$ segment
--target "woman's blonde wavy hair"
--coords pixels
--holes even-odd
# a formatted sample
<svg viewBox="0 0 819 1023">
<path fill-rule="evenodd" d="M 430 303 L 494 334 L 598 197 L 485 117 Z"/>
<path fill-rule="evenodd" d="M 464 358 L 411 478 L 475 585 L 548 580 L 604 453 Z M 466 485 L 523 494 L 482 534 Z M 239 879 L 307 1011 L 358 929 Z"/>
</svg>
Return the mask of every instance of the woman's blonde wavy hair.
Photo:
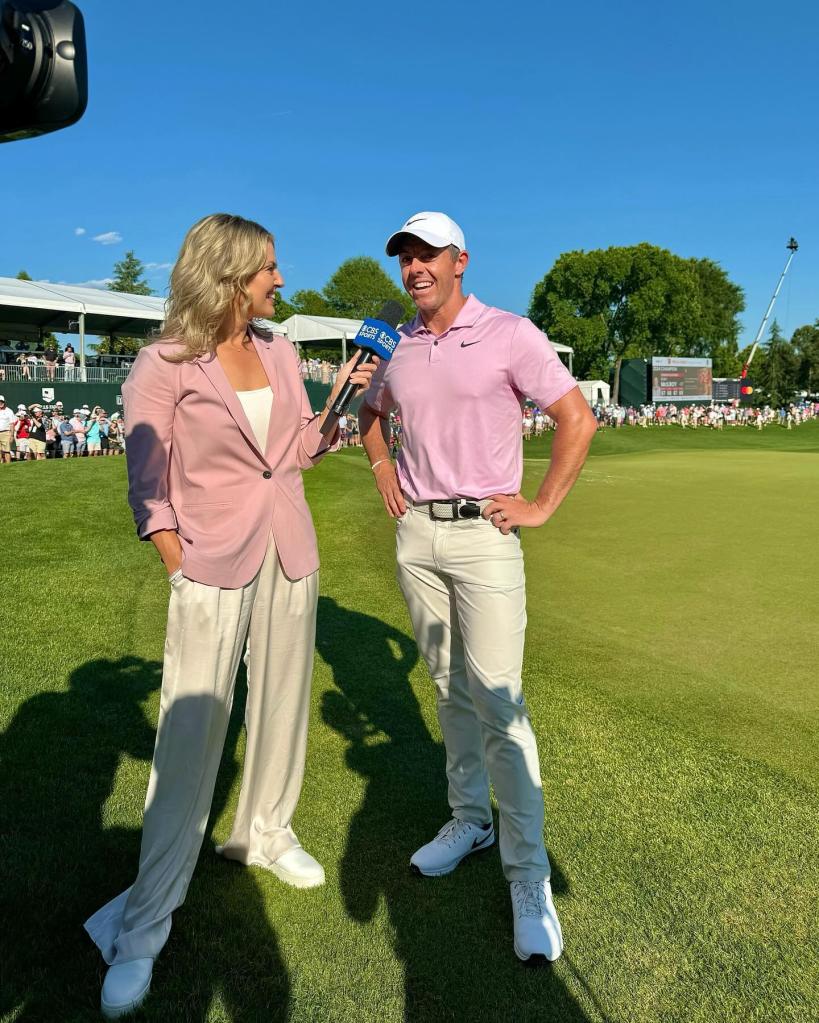
<svg viewBox="0 0 819 1023">
<path fill-rule="evenodd" d="M 251 299 L 246 289 L 249 281 L 267 262 L 267 242 L 273 242 L 273 235 L 258 223 L 234 215 L 219 213 L 204 217 L 188 231 L 171 274 L 165 322 L 155 341 L 177 341 L 184 347 L 179 353 L 163 355 L 167 361 L 182 362 L 213 353 L 233 321 L 235 300 L 239 297 L 249 317 Z M 254 327 L 255 332 L 265 334 L 262 329 Z"/>
</svg>

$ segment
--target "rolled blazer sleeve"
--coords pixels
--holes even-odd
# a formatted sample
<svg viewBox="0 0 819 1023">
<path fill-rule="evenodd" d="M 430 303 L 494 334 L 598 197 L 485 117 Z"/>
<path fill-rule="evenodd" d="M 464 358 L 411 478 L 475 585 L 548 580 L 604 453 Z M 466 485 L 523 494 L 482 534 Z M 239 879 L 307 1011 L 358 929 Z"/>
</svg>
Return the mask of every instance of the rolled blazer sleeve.
<svg viewBox="0 0 819 1023">
<path fill-rule="evenodd" d="M 129 484 L 128 498 L 134 517 L 139 538 L 144 540 L 157 530 L 177 530 L 177 519 L 168 497 L 168 477 L 171 454 L 174 415 L 177 402 L 176 389 L 177 366 L 161 358 L 157 346 L 151 345 L 141 350 L 129 375 L 122 388 L 126 428 L 126 449 Z"/>
</svg>

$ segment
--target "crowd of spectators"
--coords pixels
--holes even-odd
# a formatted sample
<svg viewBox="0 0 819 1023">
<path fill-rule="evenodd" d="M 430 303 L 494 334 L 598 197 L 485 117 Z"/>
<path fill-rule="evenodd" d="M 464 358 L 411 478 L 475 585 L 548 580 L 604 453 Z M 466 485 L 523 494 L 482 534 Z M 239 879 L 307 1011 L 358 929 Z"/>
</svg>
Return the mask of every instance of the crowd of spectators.
<svg viewBox="0 0 819 1023">
<path fill-rule="evenodd" d="M 125 441 L 122 417 L 118 412 L 110 415 L 100 405 L 90 409 L 87 404 L 74 409 L 70 417 L 60 401 L 47 412 L 38 402 L 30 405 L 18 404 L 16 411 L 8 407 L 4 397 L 0 394 L 0 464 L 16 461 L 42 460 L 48 458 L 59 458 L 111 456 L 124 453 Z"/>
<path fill-rule="evenodd" d="M 305 381 L 309 380 L 313 382 L 332 385 L 334 382 L 339 366 L 325 359 L 311 358 L 302 358 L 300 361 L 300 369 L 302 377 Z"/>
<path fill-rule="evenodd" d="M 78 360 L 73 346 L 69 343 L 62 352 L 50 346 L 39 352 L 34 352 L 27 349 L 13 357 L 12 362 L 20 367 L 20 378 L 27 381 L 44 380 L 52 381 L 58 378 L 65 381 L 73 381 L 77 378 Z M 0 381 L 4 381 L 7 376 L 5 365 L 0 362 Z"/>
<path fill-rule="evenodd" d="M 686 429 L 709 428 L 713 429 L 734 428 L 740 426 L 754 427 L 760 430 L 769 425 L 778 425 L 790 429 L 809 419 L 819 418 L 819 402 L 801 401 L 776 408 L 770 406 L 754 407 L 741 405 L 737 402 L 683 405 L 667 404 L 646 404 L 637 406 L 609 405 L 596 405 L 593 410 L 599 428 L 633 426 L 644 428 L 656 426 L 661 427 L 671 425 Z"/>
</svg>

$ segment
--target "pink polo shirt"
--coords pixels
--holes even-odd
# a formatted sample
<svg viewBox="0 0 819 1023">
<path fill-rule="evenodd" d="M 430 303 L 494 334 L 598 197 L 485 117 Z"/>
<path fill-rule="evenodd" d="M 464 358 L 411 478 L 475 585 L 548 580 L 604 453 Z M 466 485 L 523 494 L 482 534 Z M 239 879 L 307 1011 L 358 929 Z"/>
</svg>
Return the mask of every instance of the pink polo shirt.
<svg viewBox="0 0 819 1023">
<path fill-rule="evenodd" d="M 452 326 L 437 338 L 425 327 L 420 315 L 400 328 L 401 340 L 391 360 L 380 365 L 365 396 L 366 403 L 382 416 L 398 408 L 402 423 L 402 446 L 397 463 L 398 478 L 405 495 L 416 501 L 463 497 L 481 499 L 497 493 L 518 493 L 522 480 L 521 408 L 527 396 L 546 409 L 577 385 L 543 333 L 528 319 L 483 304 L 471 294 Z"/>
</svg>

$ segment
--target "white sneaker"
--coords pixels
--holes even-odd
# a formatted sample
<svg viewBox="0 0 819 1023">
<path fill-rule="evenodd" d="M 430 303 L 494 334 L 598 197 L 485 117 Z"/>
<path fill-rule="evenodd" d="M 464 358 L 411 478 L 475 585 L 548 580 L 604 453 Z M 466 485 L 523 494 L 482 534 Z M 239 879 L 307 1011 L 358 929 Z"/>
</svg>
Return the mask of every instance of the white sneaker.
<svg viewBox="0 0 819 1023">
<path fill-rule="evenodd" d="M 495 840 L 494 828 L 491 823 L 482 827 L 453 818 L 441 829 L 434 839 L 417 850 L 410 859 L 411 869 L 424 876 L 442 876 L 451 873 L 463 859 L 472 853 L 487 849 L 493 845 Z"/>
<path fill-rule="evenodd" d="M 510 885 L 514 919 L 514 948 L 519 960 L 528 961 L 535 957 L 542 958 L 552 962 L 559 958 L 563 949 L 562 931 L 553 902 L 551 888 L 549 880 L 535 881 L 514 881 Z"/>
<path fill-rule="evenodd" d="M 150 990 L 153 962 L 153 958 L 147 957 L 134 960 L 109 967 L 103 984 L 101 996 L 101 1009 L 103 1016 L 109 1019 L 119 1018 L 137 1009 L 146 998 Z"/>
<path fill-rule="evenodd" d="M 284 882 L 298 888 L 310 888 L 323 885 L 325 881 L 325 873 L 323 867 L 308 853 L 302 847 L 298 846 L 288 850 L 269 866 L 270 870 Z"/>
</svg>

